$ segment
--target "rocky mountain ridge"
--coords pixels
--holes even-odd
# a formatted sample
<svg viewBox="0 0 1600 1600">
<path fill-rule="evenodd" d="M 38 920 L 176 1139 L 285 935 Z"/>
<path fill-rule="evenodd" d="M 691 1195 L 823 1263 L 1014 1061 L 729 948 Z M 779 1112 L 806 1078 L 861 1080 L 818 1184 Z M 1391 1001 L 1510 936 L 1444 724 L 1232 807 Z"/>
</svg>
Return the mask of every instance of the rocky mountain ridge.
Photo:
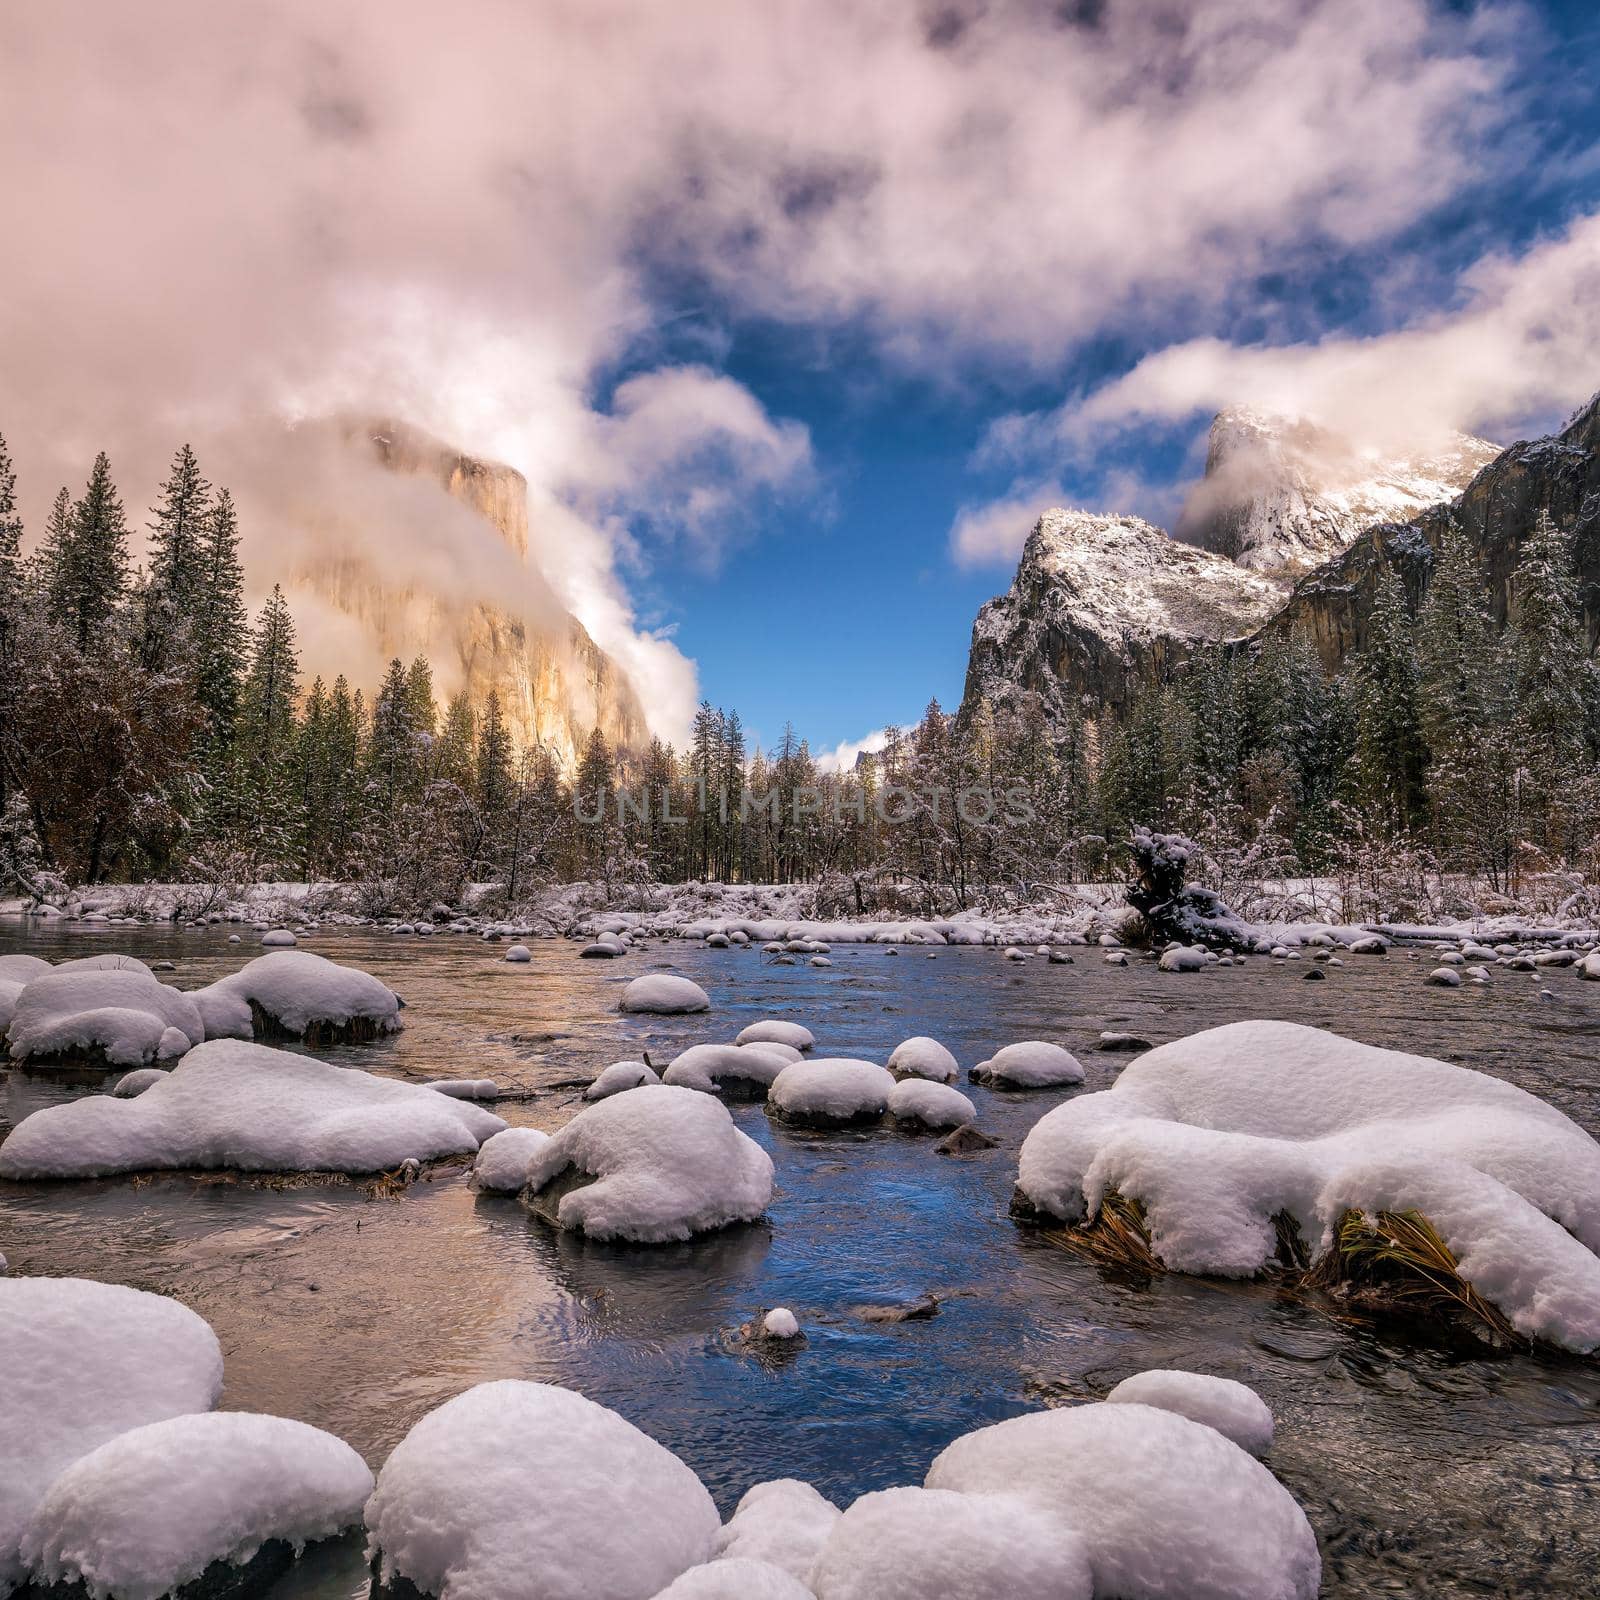
<svg viewBox="0 0 1600 1600">
<path fill-rule="evenodd" d="M 1443 531 L 1455 517 L 1479 550 L 1498 614 L 1503 620 L 1520 548 L 1542 510 L 1575 530 L 1576 556 L 1592 644 L 1600 634 L 1600 399 L 1598 394 L 1558 434 L 1499 450 L 1464 436 L 1441 453 L 1351 481 L 1335 497 L 1324 487 L 1312 493 L 1304 463 L 1330 456 L 1326 434 L 1240 410 L 1221 413 L 1213 427 L 1207 476 L 1189 503 L 1211 541 L 1234 554 L 1182 544 L 1140 519 L 1055 509 L 1044 513 L 1030 534 L 1010 590 L 983 606 L 974 625 L 962 713 L 983 701 L 998 709 L 1036 693 L 1053 717 L 1074 702 L 1092 719 L 1125 706 L 1138 684 L 1165 679 L 1202 644 L 1301 631 L 1312 639 L 1330 671 L 1361 646 L 1379 570 L 1392 562 L 1416 604 L 1425 591 Z M 1330 544 L 1327 556 L 1295 579 L 1294 551 L 1308 552 Z M 1444 491 L 1425 507 L 1416 498 L 1434 486 Z M 1242 458 L 1251 464 L 1248 478 L 1227 465 Z M 1379 512 L 1356 528 L 1351 519 Z M 1240 498 L 1247 480 L 1255 499 Z"/>
</svg>

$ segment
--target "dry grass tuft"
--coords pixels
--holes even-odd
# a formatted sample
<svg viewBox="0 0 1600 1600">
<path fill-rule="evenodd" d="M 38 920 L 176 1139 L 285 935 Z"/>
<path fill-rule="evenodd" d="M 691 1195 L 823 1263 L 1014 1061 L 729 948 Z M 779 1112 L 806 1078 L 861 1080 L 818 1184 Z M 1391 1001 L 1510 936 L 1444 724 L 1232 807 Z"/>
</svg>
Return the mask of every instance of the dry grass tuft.
<svg viewBox="0 0 1600 1600">
<path fill-rule="evenodd" d="M 1150 1276 L 1164 1273 L 1166 1269 L 1153 1251 L 1144 1208 L 1138 1200 L 1126 1197 L 1113 1188 L 1103 1195 L 1097 1214 L 1082 1224 L 1070 1227 L 1045 1227 L 1041 1234 L 1049 1241 L 1104 1268 Z"/>
</svg>

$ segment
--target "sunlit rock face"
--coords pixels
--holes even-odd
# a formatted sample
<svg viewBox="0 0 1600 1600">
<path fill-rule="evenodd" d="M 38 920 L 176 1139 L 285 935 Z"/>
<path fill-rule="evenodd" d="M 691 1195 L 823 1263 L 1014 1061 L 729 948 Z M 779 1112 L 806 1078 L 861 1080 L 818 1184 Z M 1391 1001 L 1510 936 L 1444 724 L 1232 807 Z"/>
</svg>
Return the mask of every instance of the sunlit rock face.
<svg viewBox="0 0 1600 1600">
<path fill-rule="evenodd" d="M 464 687 L 476 706 L 497 690 L 514 739 L 525 748 L 542 743 L 571 771 L 592 729 L 598 725 L 614 749 L 639 750 L 649 739 L 640 699 L 619 664 L 599 647 L 530 563 L 527 482 L 511 467 L 467 455 L 414 428 L 385 422 L 342 429 L 344 447 L 400 477 L 437 483 L 449 500 L 406 499 L 402 513 L 409 525 L 436 503 L 444 535 L 435 540 L 434 579 L 415 560 L 402 569 L 385 560 L 382 529 L 371 526 L 403 508 L 373 496 L 330 513 L 327 534 L 300 555 L 293 581 L 350 621 L 379 658 L 428 656 L 442 694 Z M 453 501 L 491 525 L 512 555 L 504 571 L 468 585 L 450 565 L 449 520 L 457 514 Z M 478 598 L 483 592 L 506 592 L 504 606 Z M 347 537 L 353 519 L 362 522 L 361 537 Z"/>
<path fill-rule="evenodd" d="M 1499 446 L 1457 433 L 1430 450 L 1402 458 L 1379 455 L 1311 422 L 1237 407 L 1219 412 L 1210 429 L 1205 474 L 1189 496 L 1178 523 L 1177 538 L 1227 557 L 1252 570 L 1289 580 L 1333 558 L 1375 523 L 1405 523 L 1423 510 L 1454 498 L 1499 452 Z"/>
</svg>

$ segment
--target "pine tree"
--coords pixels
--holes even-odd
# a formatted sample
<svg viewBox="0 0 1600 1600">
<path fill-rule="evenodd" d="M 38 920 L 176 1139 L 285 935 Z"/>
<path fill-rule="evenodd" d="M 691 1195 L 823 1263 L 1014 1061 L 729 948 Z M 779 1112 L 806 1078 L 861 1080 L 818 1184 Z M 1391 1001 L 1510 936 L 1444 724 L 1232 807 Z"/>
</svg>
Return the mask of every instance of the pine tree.
<svg viewBox="0 0 1600 1600">
<path fill-rule="evenodd" d="M 491 690 L 485 700 L 479 723 L 474 776 L 474 800 L 481 823 L 482 838 L 478 848 L 478 862 L 468 864 L 486 869 L 492 874 L 497 868 L 513 796 L 514 777 L 512 740 L 503 715 L 498 691 Z"/>
<path fill-rule="evenodd" d="M 128 585 L 127 531 L 123 509 L 111 476 L 108 458 L 103 451 L 96 458 L 84 495 L 72 508 L 70 522 L 53 550 L 50 598 L 54 614 L 66 623 L 82 652 L 87 650 L 95 633 L 107 625 Z"/>
<path fill-rule="evenodd" d="M 1354 781 L 1358 804 L 1393 831 L 1407 835 L 1422 822 L 1425 804 L 1426 755 L 1418 701 L 1418 677 L 1414 630 L 1401 585 L 1392 568 L 1386 565 L 1380 573 L 1369 621 L 1365 647 L 1355 661 L 1353 672 L 1357 722 Z"/>
<path fill-rule="evenodd" d="M 197 696 L 206 714 L 210 749 L 219 753 L 231 736 L 239 711 L 245 669 L 244 648 L 248 634 L 237 519 L 229 490 L 219 490 L 199 531 L 199 578 L 192 611 Z"/>
<path fill-rule="evenodd" d="M 241 799 L 247 811 L 234 821 L 254 842 L 261 866 L 281 868 L 294 856 L 298 821 L 298 798 L 295 787 L 293 761 L 297 728 L 295 714 L 299 669 L 294 625 L 281 586 L 276 585 L 260 612 L 253 635 L 251 662 L 245 684 L 235 753 L 242 770 Z"/>
<path fill-rule="evenodd" d="M 168 480 L 160 486 L 160 503 L 154 508 L 149 526 L 150 578 L 157 592 L 167 599 L 176 615 L 187 622 L 207 576 L 207 547 L 210 541 L 212 513 L 211 486 L 202 475 L 191 448 L 186 442 L 175 455 Z"/>
<path fill-rule="evenodd" d="M 0 435 L 0 674 L 8 674 L 13 671 L 25 589 L 25 577 L 21 551 L 22 524 L 16 508 L 15 488 L 16 479 L 4 438 Z"/>
</svg>

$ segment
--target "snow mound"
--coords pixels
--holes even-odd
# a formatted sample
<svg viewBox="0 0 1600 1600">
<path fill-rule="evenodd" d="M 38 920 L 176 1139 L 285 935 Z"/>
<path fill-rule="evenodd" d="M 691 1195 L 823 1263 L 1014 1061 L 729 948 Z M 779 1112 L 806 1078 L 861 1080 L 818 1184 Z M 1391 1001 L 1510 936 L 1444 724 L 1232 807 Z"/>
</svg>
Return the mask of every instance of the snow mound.
<svg viewBox="0 0 1600 1600">
<path fill-rule="evenodd" d="M 595 1179 L 560 1195 L 554 1214 L 559 1226 L 599 1238 L 619 1238 L 647 1244 L 686 1239 L 697 1233 L 758 1217 L 771 1199 L 774 1166 L 764 1150 L 736 1128 L 726 1108 L 714 1097 L 692 1090 L 660 1083 L 614 1095 L 582 1110 L 533 1155 L 526 1180 L 535 1192 L 570 1173 Z"/>
<path fill-rule="evenodd" d="M 975 1066 L 970 1075 L 973 1081 L 1005 1088 L 1031 1089 L 1081 1084 L 1085 1078 L 1085 1070 L 1076 1057 L 1062 1047 L 1046 1041 L 1031 1040 L 1012 1043 L 1001 1048 L 990 1059 Z"/>
<path fill-rule="evenodd" d="M 1289 1214 L 1315 1257 L 1330 1249 L 1345 1212 L 1418 1211 L 1429 1220 L 1457 1259 L 1459 1274 L 1524 1333 L 1585 1353 L 1600 1347 L 1600 1147 L 1564 1114 L 1511 1084 L 1443 1061 L 1367 1046 L 1312 1027 L 1258 1020 L 1219 1027 L 1159 1047 L 1133 1062 L 1111 1089 L 1057 1106 L 1032 1129 L 1021 1150 L 1018 1189 L 1037 1209 L 1071 1223 L 1093 1215 L 1110 1187 L 1143 1204 L 1154 1251 L 1170 1269 L 1245 1277 L 1264 1267 L 1277 1250 L 1276 1213 Z"/>
<path fill-rule="evenodd" d="M 799 1324 L 792 1311 L 785 1307 L 776 1307 L 766 1313 L 762 1321 L 762 1331 L 765 1336 L 777 1339 L 792 1339 L 798 1337 L 800 1333 Z"/>
<path fill-rule="evenodd" d="M 896 1081 L 887 1070 L 872 1063 L 850 1058 L 822 1058 L 789 1063 L 773 1082 L 768 1095 L 768 1108 L 792 1119 L 825 1123 L 842 1123 L 878 1117 L 886 1111 Z"/>
<path fill-rule="evenodd" d="M 1192 972 L 1204 970 L 1208 963 L 1208 951 L 1202 946 L 1178 946 L 1169 948 L 1162 953 L 1157 964 L 1159 970 L 1169 972 Z"/>
<path fill-rule="evenodd" d="M 843 1513 L 821 1550 L 810 1579 L 817 1600 L 925 1600 L 934 1596 L 960 1596 L 962 1600 L 1092 1600 L 1093 1583 L 1085 1540 L 1044 1509 L 1008 1495 L 960 1493 L 945 1489 L 901 1487 L 862 1496 Z"/>
<path fill-rule="evenodd" d="M 657 1073 L 644 1062 L 624 1061 L 607 1066 L 584 1091 L 583 1098 L 587 1101 L 594 1101 L 647 1084 L 655 1084 L 661 1081 Z"/>
<path fill-rule="evenodd" d="M 422 1086 L 453 1098 L 477 1101 L 493 1101 L 499 1098 L 500 1090 L 496 1080 L 486 1078 L 458 1079 L 427 1079 Z"/>
<path fill-rule="evenodd" d="M 1107 1403 L 1137 1403 L 1170 1411 L 1215 1429 L 1252 1455 L 1260 1457 L 1271 1448 L 1275 1424 L 1269 1408 L 1254 1390 L 1234 1380 L 1182 1370 L 1150 1369 L 1118 1383 L 1106 1397 Z"/>
<path fill-rule="evenodd" d="M 260 940 L 261 946 L 269 948 L 289 948 L 297 945 L 297 938 L 292 931 L 285 929 L 275 929 L 264 933 Z"/>
<path fill-rule="evenodd" d="M 531 961 L 531 952 L 527 946 L 519 943 L 509 946 L 503 958 L 505 962 L 516 964 L 523 964 Z"/>
<path fill-rule="evenodd" d="M 784 1569 L 765 1562 L 743 1558 L 716 1561 L 690 1569 L 657 1595 L 656 1600 L 814 1600 L 813 1591 Z"/>
<path fill-rule="evenodd" d="M 0 955 L 0 981 L 24 984 L 52 969 L 50 963 L 42 958 L 23 953 Z"/>
<path fill-rule="evenodd" d="M 147 976 L 153 976 L 152 969 L 137 957 L 116 952 L 104 952 L 96 955 L 72 958 L 54 965 L 51 970 L 56 973 L 100 971 L 119 971 L 141 973 Z"/>
<path fill-rule="evenodd" d="M 928 1036 L 918 1036 L 905 1040 L 893 1050 L 886 1067 L 897 1078 L 920 1078 L 946 1084 L 953 1083 L 958 1076 L 959 1068 L 956 1058 L 943 1044 Z"/>
<path fill-rule="evenodd" d="M 515 1193 L 522 1189 L 526 1181 L 528 1165 L 534 1153 L 548 1141 L 550 1136 L 542 1131 L 518 1127 L 510 1127 L 492 1135 L 480 1147 L 474 1164 L 473 1177 L 480 1190 L 501 1193 Z"/>
<path fill-rule="evenodd" d="M 746 1045 L 706 1044 L 691 1046 L 676 1057 L 662 1075 L 662 1082 L 713 1094 L 727 1093 L 730 1098 L 765 1098 L 773 1081 L 791 1062 L 791 1057 L 761 1042 Z"/>
<path fill-rule="evenodd" d="M 486 1109 L 413 1085 L 244 1042 L 221 1039 L 196 1048 L 166 1078 L 131 1101 L 98 1095 L 44 1108 L 24 1119 L 0 1148 L 0 1178 L 63 1178 L 178 1167 L 271 1171 L 373 1172 L 393 1168 L 406 1159 L 424 1160 L 476 1150 L 483 1140 L 507 1125 Z"/>
<path fill-rule="evenodd" d="M 840 1511 L 811 1485 L 796 1479 L 779 1479 L 758 1484 L 747 1490 L 718 1536 L 718 1552 L 724 1558 L 746 1558 L 772 1564 L 803 1580 L 809 1574 L 817 1555 L 840 1516 Z"/>
<path fill-rule="evenodd" d="M 24 1576 L 18 1544 L 46 1488 L 71 1464 L 128 1429 L 214 1406 L 222 1389 L 222 1355 L 216 1336 L 204 1320 L 174 1300 L 130 1288 L 86 1280 L 0 1277 L 0 1345 L 5 1367 L 0 1409 L 4 1415 L 4 1447 L 0 1449 L 0 1596 L 9 1592 Z"/>
<path fill-rule="evenodd" d="M 282 950 L 254 959 L 239 971 L 193 994 L 204 1018 L 207 1038 L 240 1038 L 284 1036 L 320 1043 L 323 1034 L 339 1037 L 353 1033 L 363 1037 L 396 1032 L 401 1026 L 399 997 L 372 975 L 356 968 L 340 965 L 311 952 Z"/>
<path fill-rule="evenodd" d="M 141 1068 L 129 1072 L 119 1079 L 111 1091 L 114 1097 L 121 1099 L 134 1098 L 168 1076 L 167 1068 Z"/>
<path fill-rule="evenodd" d="M 786 1045 L 803 1052 L 813 1048 L 815 1041 L 812 1031 L 800 1024 L 779 1019 L 763 1019 L 742 1029 L 736 1037 L 736 1042 L 741 1045 L 753 1043 L 777 1043 Z"/>
<path fill-rule="evenodd" d="M 245 1563 L 269 1540 L 282 1540 L 297 1549 L 357 1525 L 374 1480 L 361 1458 L 342 1440 L 298 1421 L 247 1413 L 201 1413 L 155 1422 L 120 1434 L 70 1466 L 49 1486 L 22 1540 L 22 1556 L 37 1583 L 82 1583 L 94 1600 L 155 1600 L 198 1578 L 213 1562 Z"/>
<path fill-rule="evenodd" d="M 908 1077 L 897 1083 L 889 1095 L 887 1109 L 898 1120 L 918 1122 L 931 1129 L 948 1129 L 974 1122 L 977 1110 L 967 1097 L 945 1083 L 929 1081 L 919 1077 Z"/>
<path fill-rule="evenodd" d="M 418 1421 L 384 1464 L 366 1513 L 370 1555 L 379 1559 L 385 1582 L 400 1576 L 439 1600 L 644 1600 L 650 1600 L 682 1573 L 711 1559 L 720 1525 L 711 1497 L 688 1466 L 619 1415 L 566 1388 L 508 1379 L 478 1385 Z"/>
<path fill-rule="evenodd" d="M 645 974 L 631 981 L 624 990 L 620 1008 L 625 1012 L 669 1014 L 680 1014 L 710 1010 L 710 1001 L 704 990 L 691 980 L 673 974 Z"/>
<path fill-rule="evenodd" d="M 1146 1600 L 1314 1600 L 1320 1584 L 1320 1559 L 1315 1536 L 1300 1507 L 1267 1469 L 1219 1432 L 1166 1410 L 1131 1404 L 1094 1404 L 1025 1415 L 967 1434 L 942 1451 L 927 1475 L 926 1486 L 976 1496 L 1020 1498 L 1082 1538 L 1093 1571 L 1093 1594 Z"/>
<path fill-rule="evenodd" d="M 25 986 L 25 981 L 20 979 L 13 980 L 0 975 L 0 1043 L 2 1045 L 14 1013 L 16 1002 Z"/>
<path fill-rule="evenodd" d="M 62 966 L 28 981 L 17 997 L 7 1036 L 11 1058 L 36 1064 L 87 1061 L 114 1067 L 136 1067 L 179 1056 L 206 1037 L 201 1014 L 191 997 L 158 981 L 146 971 Z"/>
</svg>

